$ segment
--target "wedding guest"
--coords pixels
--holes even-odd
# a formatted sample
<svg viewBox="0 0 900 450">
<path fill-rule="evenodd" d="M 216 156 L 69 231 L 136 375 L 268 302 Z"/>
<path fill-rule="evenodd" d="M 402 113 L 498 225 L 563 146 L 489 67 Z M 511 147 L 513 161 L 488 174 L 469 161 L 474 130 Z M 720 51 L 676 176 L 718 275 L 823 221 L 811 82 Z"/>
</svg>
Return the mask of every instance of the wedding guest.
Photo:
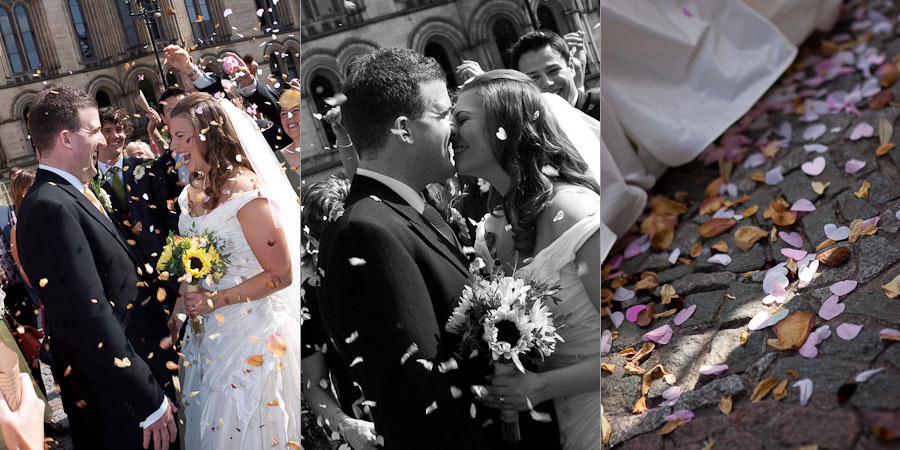
<svg viewBox="0 0 900 450">
<path fill-rule="evenodd" d="M 3 248 L 2 263 L 3 261 L 4 287 L 6 294 L 5 305 L 11 320 L 15 321 L 13 329 L 19 324 L 24 326 L 38 328 L 38 314 L 39 302 L 34 294 L 29 291 L 29 286 L 24 283 L 13 254 L 15 241 L 12 235 L 15 231 L 16 213 L 18 206 L 16 199 L 20 201 L 34 180 L 34 170 L 16 168 L 11 171 L 10 186 L 13 205 L 6 207 L 6 217 L 3 218 L 2 237 L 0 244 Z"/>
<path fill-rule="evenodd" d="M 0 391 L 0 427 L 2 431 L 4 443 L 7 449 L 32 450 L 39 450 L 44 448 L 44 442 L 43 419 L 46 405 L 37 395 L 31 385 L 31 379 L 24 373 L 19 375 L 19 380 L 21 387 L 21 398 L 19 407 L 16 411 L 12 411 Z"/>
<path fill-rule="evenodd" d="M 148 143 L 138 140 L 127 144 L 124 151 L 127 158 L 150 159 L 155 159 L 156 155 L 152 151 Z"/>
<path fill-rule="evenodd" d="M 298 195 L 301 187 L 300 172 L 301 161 L 300 146 L 300 91 L 291 89 L 284 92 L 279 100 L 281 125 L 292 141 L 289 145 L 275 152 L 275 156 L 285 169 L 285 173 L 294 189 L 297 190 Z"/>
<path fill-rule="evenodd" d="M 148 120 L 147 131 L 150 138 L 150 144 L 154 154 L 160 154 L 164 151 L 169 151 L 169 142 L 164 139 L 158 128 L 161 123 L 168 129 L 169 124 L 168 120 L 172 111 L 180 100 L 186 96 L 186 90 L 179 87 L 169 87 L 161 94 L 158 102 L 160 110 L 158 111 L 152 109 L 145 111 L 145 116 Z M 170 185 L 169 189 L 174 192 L 178 191 L 188 183 L 190 173 L 184 165 L 184 159 L 175 152 L 173 152 L 176 163 L 175 165 L 178 172 L 178 180 L 175 185 Z"/>
</svg>

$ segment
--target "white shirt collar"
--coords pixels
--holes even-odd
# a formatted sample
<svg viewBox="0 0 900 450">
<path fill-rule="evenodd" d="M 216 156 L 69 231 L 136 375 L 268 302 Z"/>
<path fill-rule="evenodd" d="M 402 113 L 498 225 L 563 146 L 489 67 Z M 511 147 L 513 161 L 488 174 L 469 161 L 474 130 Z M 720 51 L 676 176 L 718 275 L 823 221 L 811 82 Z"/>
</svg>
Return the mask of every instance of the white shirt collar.
<svg viewBox="0 0 900 450">
<path fill-rule="evenodd" d="M 114 165 L 110 165 L 100 160 L 97 161 L 98 169 L 104 177 L 112 167 L 116 167 L 120 170 L 116 173 L 121 177 L 123 166 L 124 156 L 120 155 L 119 159 Z"/>
<path fill-rule="evenodd" d="M 56 174 L 60 176 L 70 183 L 73 186 L 79 190 L 79 192 L 83 191 L 85 187 L 85 183 L 81 182 L 78 178 L 71 174 L 61 169 L 54 167 L 41 164 L 37 167 L 40 169 L 46 170 Z"/>
<path fill-rule="evenodd" d="M 386 175 L 362 168 L 358 168 L 356 174 L 368 177 L 380 182 L 391 189 L 396 193 L 419 213 L 422 214 L 425 206 L 425 202 L 420 193 L 409 186 L 397 180 Z"/>
</svg>

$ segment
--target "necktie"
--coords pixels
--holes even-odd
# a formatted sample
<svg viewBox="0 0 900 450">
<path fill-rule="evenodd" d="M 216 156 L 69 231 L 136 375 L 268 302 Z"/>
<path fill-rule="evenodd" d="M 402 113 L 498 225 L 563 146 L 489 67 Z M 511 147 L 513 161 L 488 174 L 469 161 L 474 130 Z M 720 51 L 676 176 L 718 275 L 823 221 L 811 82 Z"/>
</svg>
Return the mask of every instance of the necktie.
<svg viewBox="0 0 900 450">
<path fill-rule="evenodd" d="M 422 215 L 446 240 L 458 249 L 459 249 L 459 245 L 455 237 L 455 234 L 449 224 L 447 223 L 436 209 L 430 205 L 426 203 Z"/>
<path fill-rule="evenodd" d="M 124 185 L 122 179 L 119 175 L 119 168 L 114 166 L 109 169 L 108 173 L 112 174 L 110 181 L 112 187 L 121 204 L 127 204 L 126 199 L 126 195 Z"/>
<path fill-rule="evenodd" d="M 87 184 L 83 188 L 82 192 L 89 201 L 106 217 L 109 218 L 103 206 L 99 200 Z"/>
</svg>

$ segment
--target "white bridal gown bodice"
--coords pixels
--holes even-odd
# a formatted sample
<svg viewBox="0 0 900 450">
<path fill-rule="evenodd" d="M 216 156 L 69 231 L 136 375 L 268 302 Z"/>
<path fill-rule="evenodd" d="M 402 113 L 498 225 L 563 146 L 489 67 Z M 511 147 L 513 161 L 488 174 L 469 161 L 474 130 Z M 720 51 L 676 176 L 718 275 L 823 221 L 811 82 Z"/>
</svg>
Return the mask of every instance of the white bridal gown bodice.
<svg viewBox="0 0 900 450">
<path fill-rule="evenodd" d="M 203 317 L 204 332 L 196 335 L 188 329 L 181 348 L 184 356 L 182 388 L 185 419 L 185 449 L 268 449 L 276 442 L 283 447 L 288 441 L 300 442 L 300 328 L 298 320 L 291 315 L 281 290 L 264 298 L 222 307 Z M 211 291 L 228 289 L 264 271 L 247 242 L 237 215 L 239 210 L 261 195 L 257 189 L 235 194 L 215 209 L 199 217 L 190 216 L 186 188 L 179 197 L 180 208 L 179 231 L 184 236 L 213 230 L 222 240 L 229 259 L 225 274 L 216 285 L 201 284 L 203 289 Z M 267 351 L 266 340 L 275 333 L 283 337 L 288 347 L 283 358 Z M 262 356 L 262 366 L 250 364 L 247 359 L 255 355 Z"/>
<path fill-rule="evenodd" d="M 544 372 L 568 366 L 591 357 L 600 356 L 601 316 L 591 301 L 579 276 L 575 259 L 576 253 L 589 238 L 601 229 L 600 196 L 584 189 L 585 201 L 596 204 L 597 212 L 579 221 L 548 246 L 541 250 L 527 265 L 516 270 L 515 276 L 525 278 L 533 276 L 536 280 L 559 286 L 560 290 L 556 295 L 561 301 L 557 304 L 549 304 L 557 331 L 565 342 L 557 343 L 555 352 L 547 358 L 542 368 Z M 562 443 L 565 450 L 578 450 L 595 448 L 601 439 L 600 400 L 600 375 L 597 373 L 597 391 L 553 399 L 558 419 Z M 497 236 L 497 247 L 511 246 L 511 234 L 505 230 L 507 224 L 505 218 L 488 215 L 483 223 L 483 229 L 477 233 L 475 247 L 482 258 L 487 248 L 484 237 L 486 231 Z M 493 263 L 485 258 L 488 264 Z"/>
</svg>

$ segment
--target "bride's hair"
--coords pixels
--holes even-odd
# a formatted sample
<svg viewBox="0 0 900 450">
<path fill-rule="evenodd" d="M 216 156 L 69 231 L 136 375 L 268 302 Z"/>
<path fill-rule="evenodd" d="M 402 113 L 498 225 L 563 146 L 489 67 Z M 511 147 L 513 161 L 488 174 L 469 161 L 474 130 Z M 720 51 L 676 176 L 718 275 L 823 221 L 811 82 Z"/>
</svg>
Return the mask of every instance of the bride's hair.
<svg viewBox="0 0 900 450">
<path fill-rule="evenodd" d="M 225 111 L 214 97 L 205 93 L 193 93 L 181 99 L 171 113 L 172 118 L 183 114 L 190 120 L 197 135 L 203 134 L 205 138 L 200 140 L 198 146 L 204 159 L 210 165 L 209 173 L 197 172 L 207 179 L 204 191 L 208 197 L 205 208 L 212 209 L 217 206 L 225 184 L 240 167 L 253 171 L 250 163 L 242 148 L 236 133 Z M 196 174 L 191 174 L 191 180 L 194 181 Z"/>
<path fill-rule="evenodd" d="M 542 99 L 542 92 L 526 75 L 514 70 L 495 70 L 477 76 L 463 86 L 459 93 L 474 91 L 481 97 L 485 116 L 485 135 L 490 143 L 492 153 L 503 169 L 511 178 L 511 185 L 506 195 L 501 198 L 493 188 L 488 199 L 491 209 L 501 205 L 508 222 L 512 227 L 515 250 L 525 254 L 531 254 L 535 245 L 535 222 L 551 199 L 554 182 L 582 186 L 600 194 L 600 188 L 596 181 L 589 173 L 588 166 L 562 130 Z M 508 137 L 504 141 L 494 137 L 502 126 Z M 554 170 L 544 170 L 548 166 Z"/>
</svg>

